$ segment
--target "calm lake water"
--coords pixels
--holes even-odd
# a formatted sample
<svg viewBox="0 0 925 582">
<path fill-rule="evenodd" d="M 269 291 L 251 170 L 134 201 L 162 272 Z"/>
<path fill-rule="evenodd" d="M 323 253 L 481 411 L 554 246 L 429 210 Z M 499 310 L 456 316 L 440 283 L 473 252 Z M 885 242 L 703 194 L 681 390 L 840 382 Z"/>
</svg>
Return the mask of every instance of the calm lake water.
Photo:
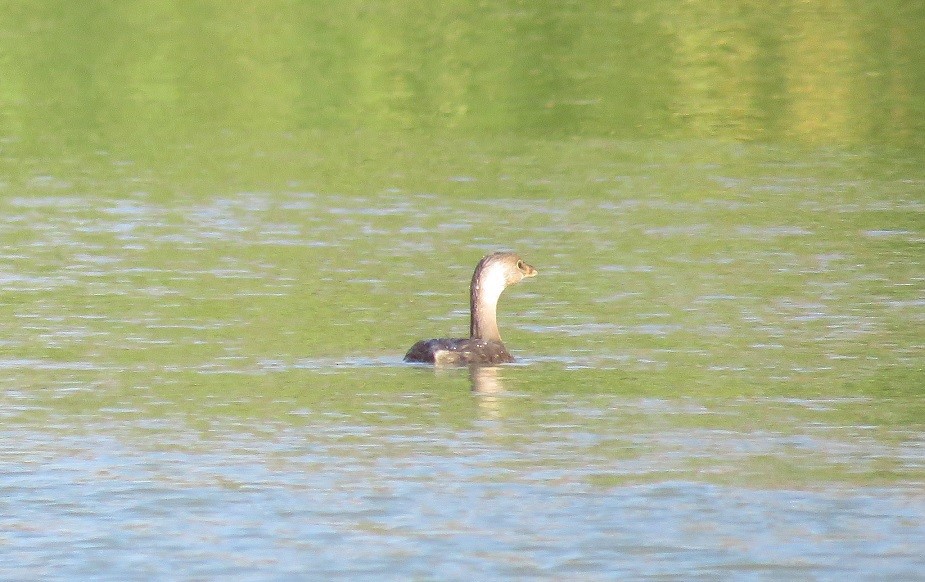
<svg viewBox="0 0 925 582">
<path fill-rule="evenodd" d="M 917 2 L 787 3 L 771 10 L 740 4 L 610 3 L 392 4 L 78 3 L 49 1 L 0 5 L 0 540 L 1 579 L 770 579 L 925 579 L 925 11 Z M 507 291 L 500 304 L 501 333 L 519 362 L 498 368 L 436 370 L 402 363 L 403 352 L 419 338 L 467 334 L 469 277 L 480 256 L 512 248 L 539 269 L 539 276 Z"/>
</svg>

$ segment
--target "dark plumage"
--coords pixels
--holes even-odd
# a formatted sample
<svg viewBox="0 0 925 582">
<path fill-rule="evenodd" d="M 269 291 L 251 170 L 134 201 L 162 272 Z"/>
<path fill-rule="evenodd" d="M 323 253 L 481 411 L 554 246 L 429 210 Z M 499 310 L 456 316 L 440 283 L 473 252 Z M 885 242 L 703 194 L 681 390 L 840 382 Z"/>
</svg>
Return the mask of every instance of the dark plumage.
<svg viewBox="0 0 925 582">
<path fill-rule="evenodd" d="M 481 364 L 496 364 L 512 362 L 514 358 L 506 349 L 502 342 L 498 341 L 469 338 L 440 338 L 418 341 L 406 354 L 404 360 L 408 362 L 417 362 L 432 363 L 438 365 L 455 365 L 476 363 Z"/>
</svg>

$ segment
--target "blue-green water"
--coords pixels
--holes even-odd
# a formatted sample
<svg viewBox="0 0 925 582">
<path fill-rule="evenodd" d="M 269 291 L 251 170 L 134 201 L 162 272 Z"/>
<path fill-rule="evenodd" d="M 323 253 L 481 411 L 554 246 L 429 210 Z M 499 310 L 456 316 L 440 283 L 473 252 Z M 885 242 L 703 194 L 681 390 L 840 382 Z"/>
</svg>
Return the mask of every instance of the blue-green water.
<svg viewBox="0 0 925 582">
<path fill-rule="evenodd" d="M 922 579 L 925 538 L 925 98 L 924 10 L 915 3 L 788 3 L 775 8 L 697 3 L 318 4 L 38 2 L 0 4 L 0 443 L 0 577 L 7 579 L 259 578 L 838 579 Z M 423 337 L 464 335 L 468 328 L 468 282 L 477 259 L 498 248 L 518 250 L 540 276 L 505 292 L 500 308 L 502 334 L 519 362 L 502 368 L 434 370 L 401 363 L 405 349 Z"/>
</svg>

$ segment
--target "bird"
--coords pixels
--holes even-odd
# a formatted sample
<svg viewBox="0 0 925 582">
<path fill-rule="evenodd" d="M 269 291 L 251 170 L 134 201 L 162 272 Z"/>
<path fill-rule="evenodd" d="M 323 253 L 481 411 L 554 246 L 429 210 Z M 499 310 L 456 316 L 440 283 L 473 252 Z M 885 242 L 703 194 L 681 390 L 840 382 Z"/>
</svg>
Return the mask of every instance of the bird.
<svg viewBox="0 0 925 582">
<path fill-rule="evenodd" d="M 476 266 L 470 285 L 470 334 L 468 338 L 441 338 L 420 340 L 409 349 L 404 358 L 404 362 L 428 363 L 440 366 L 473 365 L 492 365 L 513 362 L 514 358 L 503 344 L 497 322 L 497 304 L 500 296 L 507 287 L 537 275 L 538 271 L 514 252 L 494 252 L 483 257 Z"/>
</svg>

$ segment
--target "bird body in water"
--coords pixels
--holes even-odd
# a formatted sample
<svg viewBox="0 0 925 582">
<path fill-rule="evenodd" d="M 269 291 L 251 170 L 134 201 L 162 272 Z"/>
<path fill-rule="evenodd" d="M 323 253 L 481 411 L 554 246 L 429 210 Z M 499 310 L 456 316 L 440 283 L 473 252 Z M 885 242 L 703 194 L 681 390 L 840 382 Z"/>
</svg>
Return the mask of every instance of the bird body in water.
<svg viewBox="0 0 925 582">
<path fill-rule="evenodd" d="M 515 361 L 502 342 L 497 322 L 497 302 L 505 288 L 537 274 L 537 270 L 512 252 L 497 252 L 483 257 L 475 268 L 470 289 L 470 338 L 445 338 L 422 340 L 416 343 L 406 354 L 404 360 L 408 362 L 432 363 L 438 365 L 463 365 L 474 364 L 491 365 Z"/>
</svg>

